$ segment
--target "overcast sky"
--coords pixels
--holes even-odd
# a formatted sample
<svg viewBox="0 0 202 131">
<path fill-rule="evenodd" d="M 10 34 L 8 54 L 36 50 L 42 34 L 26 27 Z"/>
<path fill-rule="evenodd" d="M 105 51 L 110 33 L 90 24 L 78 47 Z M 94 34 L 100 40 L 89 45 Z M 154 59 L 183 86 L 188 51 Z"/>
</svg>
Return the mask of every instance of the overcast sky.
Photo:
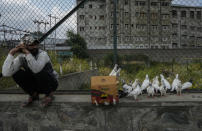
<svg viewBox="0 0 202 131">
<path fill-rule="evenodd" d="M 38 25 L 34 24 L 33 20 L 41 20 L 50 22 L 48 15 L 50 14 L 55 15 L 60 19 L 72 9 L 75 5 L 76 0 L 0 0 L 0 15 L 1 13 L 0 22 L 0 26 L 3 24 L 24 30 L 35 31 L 37 30 L 37 26 Z M 61 37 L 65 37 L 64 33 L 68 30 L 66 29 L 76 29 L 76 16 L 75 14 L 56 30 L 58 30 L 57 34 Z M 192 6 L 202 6 L 202 0 L 174 0 L 172 4 L 178 4 Z M 44 31 L 44 26 L 41 25 L 41 31 Z M 47 25 L 47 31 L 50 27 L 50 25 Z M 0 39 L 2 38 L 2 34 L 0 31 Z M 55 21 L 51 21 L 53 26 L 54 22 Z M 1 26 L 0 29 L 2 29 Z"/>
</svg>

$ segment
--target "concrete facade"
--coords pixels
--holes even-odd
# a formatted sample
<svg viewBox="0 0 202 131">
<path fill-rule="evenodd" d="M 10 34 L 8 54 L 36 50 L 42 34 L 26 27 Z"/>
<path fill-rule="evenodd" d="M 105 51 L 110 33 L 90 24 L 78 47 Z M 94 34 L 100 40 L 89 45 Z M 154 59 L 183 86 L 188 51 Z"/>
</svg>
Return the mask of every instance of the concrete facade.
<svg viewBox="0 0 202 131">
<path fill-rule="evenodd" d="M 117 44 L 118 49 L 135 49 L 154 48 L 169 49 L 173 48 L 192 47 L 202 47 L 202 24 L 201 13 L 202 7 L 191 7 L 176 5 L 172 5 L 170 0 L 118 0 L 117 9 Z M 77 12 L 77 32 L 87 41 L 89 49 L 113 49 L 113 0 L 90 0 L 79 10 Z M 180 17 L 186 11 L 186 16 Z M 194 18 L 189 14 L 194 13 Z M 173 15 L 176 10 L 177 16 Z M 192 34 L 188 34 L 191 30 Z M 78 3 L 81 0 L 77 0 Z"/>
<path fill-rule="evenodd" d="M 178 63 L 182 63 L 193 62 L 193 61 L 198 59 L 198 60 L 202 61 L 202 50 L 200 49 L 165 49 L 167 50 L 159 49 L 120 49 L 119 51 L 118 49 L 118 54 L 121 55 L 143 55 L 148 56 L 148 57 L 150 61 L 167 62 L 171 62 L 174 60 Z M 108 54 L 113 53 L 113 50 L 109 50 L 101 49 L 103 50 L 98 49 L 100 50 L 88 50 L 88 52 L 92 58 L 96 59 L 95 60 L 99 58 L 102 58 Z"/>
<path fill-rule="evenodd" d="M 12 94 L 0 94 L 0 131 L 202 131 L 202 95 L 197 93 L 193 94 L 183 94 L 183 96 L 169 95 L 165 97 L 155 97 L 155 99 L 149 99 L 145 96 L 140 96 L 138 103 L 131 98 L 126 98 L 120 99 L 120 103 L 116 106 L 104 106 L 96 107 L 91 104 L 91 99 L 89 95 L 56 95 L 56 98 L 50 107 L 44 109 L 40 107 L 40 103 L 37 102 L 32 106 L 28 108 L 21 108 L 19 107 L 22 101 L 26 99 L 26 95 Z"/>
</svg>

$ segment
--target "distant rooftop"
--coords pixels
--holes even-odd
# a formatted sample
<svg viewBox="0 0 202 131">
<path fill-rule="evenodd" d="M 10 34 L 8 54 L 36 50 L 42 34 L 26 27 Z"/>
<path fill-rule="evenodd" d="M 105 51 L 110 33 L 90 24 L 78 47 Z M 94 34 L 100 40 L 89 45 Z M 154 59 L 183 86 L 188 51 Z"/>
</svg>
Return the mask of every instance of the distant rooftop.
<svg viewBox="0 0 202 131">
<path fill-rule="evenodd" d="M 172 3 L 172 5 L 177 6 L 182 6 L 195 7 L 202 7 L 202 0 L 173 0 Z"/>
</svg>

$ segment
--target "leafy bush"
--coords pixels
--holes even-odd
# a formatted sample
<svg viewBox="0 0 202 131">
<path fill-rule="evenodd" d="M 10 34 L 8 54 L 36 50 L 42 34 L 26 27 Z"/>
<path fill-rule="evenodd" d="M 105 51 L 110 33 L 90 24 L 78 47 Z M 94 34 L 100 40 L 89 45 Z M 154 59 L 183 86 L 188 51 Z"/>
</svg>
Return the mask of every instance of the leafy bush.
<svg viewBox="0 0 202 131">
<path fill-rule="evenodd" d="M 71 50 L 73 53 L 77 58 L 87 58 L 89 57 L 87 53 L 87 44 L 84 38 L 83 38 L 78 34 L 73 33 L 72 31 L 68 31 L 67 34 L 68 40 L 65 42 L 71 46 Z"/>
</svg>

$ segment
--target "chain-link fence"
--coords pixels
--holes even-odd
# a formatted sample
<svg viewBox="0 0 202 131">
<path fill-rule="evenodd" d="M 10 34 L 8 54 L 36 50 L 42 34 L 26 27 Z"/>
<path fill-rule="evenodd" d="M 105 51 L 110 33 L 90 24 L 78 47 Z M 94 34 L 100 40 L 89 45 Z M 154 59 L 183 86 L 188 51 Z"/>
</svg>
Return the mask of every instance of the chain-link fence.
<svg viewBox="0 0 202 131">
<path fill-rule="evenodd" d="M 46 50 L 70 50 L 69 46 L 66 40 L 68 39 L 67 35 L 67 31 L 72 31 L 81 35 L 87 43 L 87 46 L 89 50 L 105 49 L 109 50 L 114 48 L 114 44 L 117 45 L 117 49 L 125 49 L 129 50 L 134 49 L 145 49 L 144 54 L 148 54 L 146 49 L 169 49 L 194 48 L 199 49 L 196 54 L 187 58 L 191 58 L 194 56 L 201 59 L 202 55 L 200 52 L 202 45 L 202 0 L 85 0 L 87 1 L 57 28 L 41 43 Z M 25 34 L 29 34 L 39 38 L 54 26 L 79 3 L 83 0 L 80 0 L 26 0 L 1 0 L 0 5 L 0 46 L 11 48 L 15 46 Z M 116 10 L 114 10 L 114 6 L 116 3 Z M 187 63 L 193 63 L 192 61 Z"/>
<path fill-rule="evenodd" d="M 117 39 L 117 49 L 131 49 L 154 48 L 169 48 L 202 47 L 202 26 L 201 15 L 202 7 L 201 0 L 144 0 L 116 0 L 117 4 L 116 13 L 116 22 L 115 26 L 117 29 L 116 35 Z M 51 0 L 47 1 L 43 0 L 42 1 L 32 0 L 2 0 L 0 4 L 0 44 L 4 46 L 12 46 L 18 43 L 24 34 L 32 34 L 40 38 L 42 34 L 46 32 L 52 27 L 77 5 L 82 0 L 61 0 L 57 1 Z M 44 42 L 46 49 L 53 49 L 61 48 L 64 44 L 67 37 L 66 32 L 70 30 L 80 34 L 86 40 L 89 49 L 113 49 L 114 31 L 114 0 L 86 0 L 85 4 L 82 6 L 70 17 L 52 33 L 48 37 Z"/>
</svg>

